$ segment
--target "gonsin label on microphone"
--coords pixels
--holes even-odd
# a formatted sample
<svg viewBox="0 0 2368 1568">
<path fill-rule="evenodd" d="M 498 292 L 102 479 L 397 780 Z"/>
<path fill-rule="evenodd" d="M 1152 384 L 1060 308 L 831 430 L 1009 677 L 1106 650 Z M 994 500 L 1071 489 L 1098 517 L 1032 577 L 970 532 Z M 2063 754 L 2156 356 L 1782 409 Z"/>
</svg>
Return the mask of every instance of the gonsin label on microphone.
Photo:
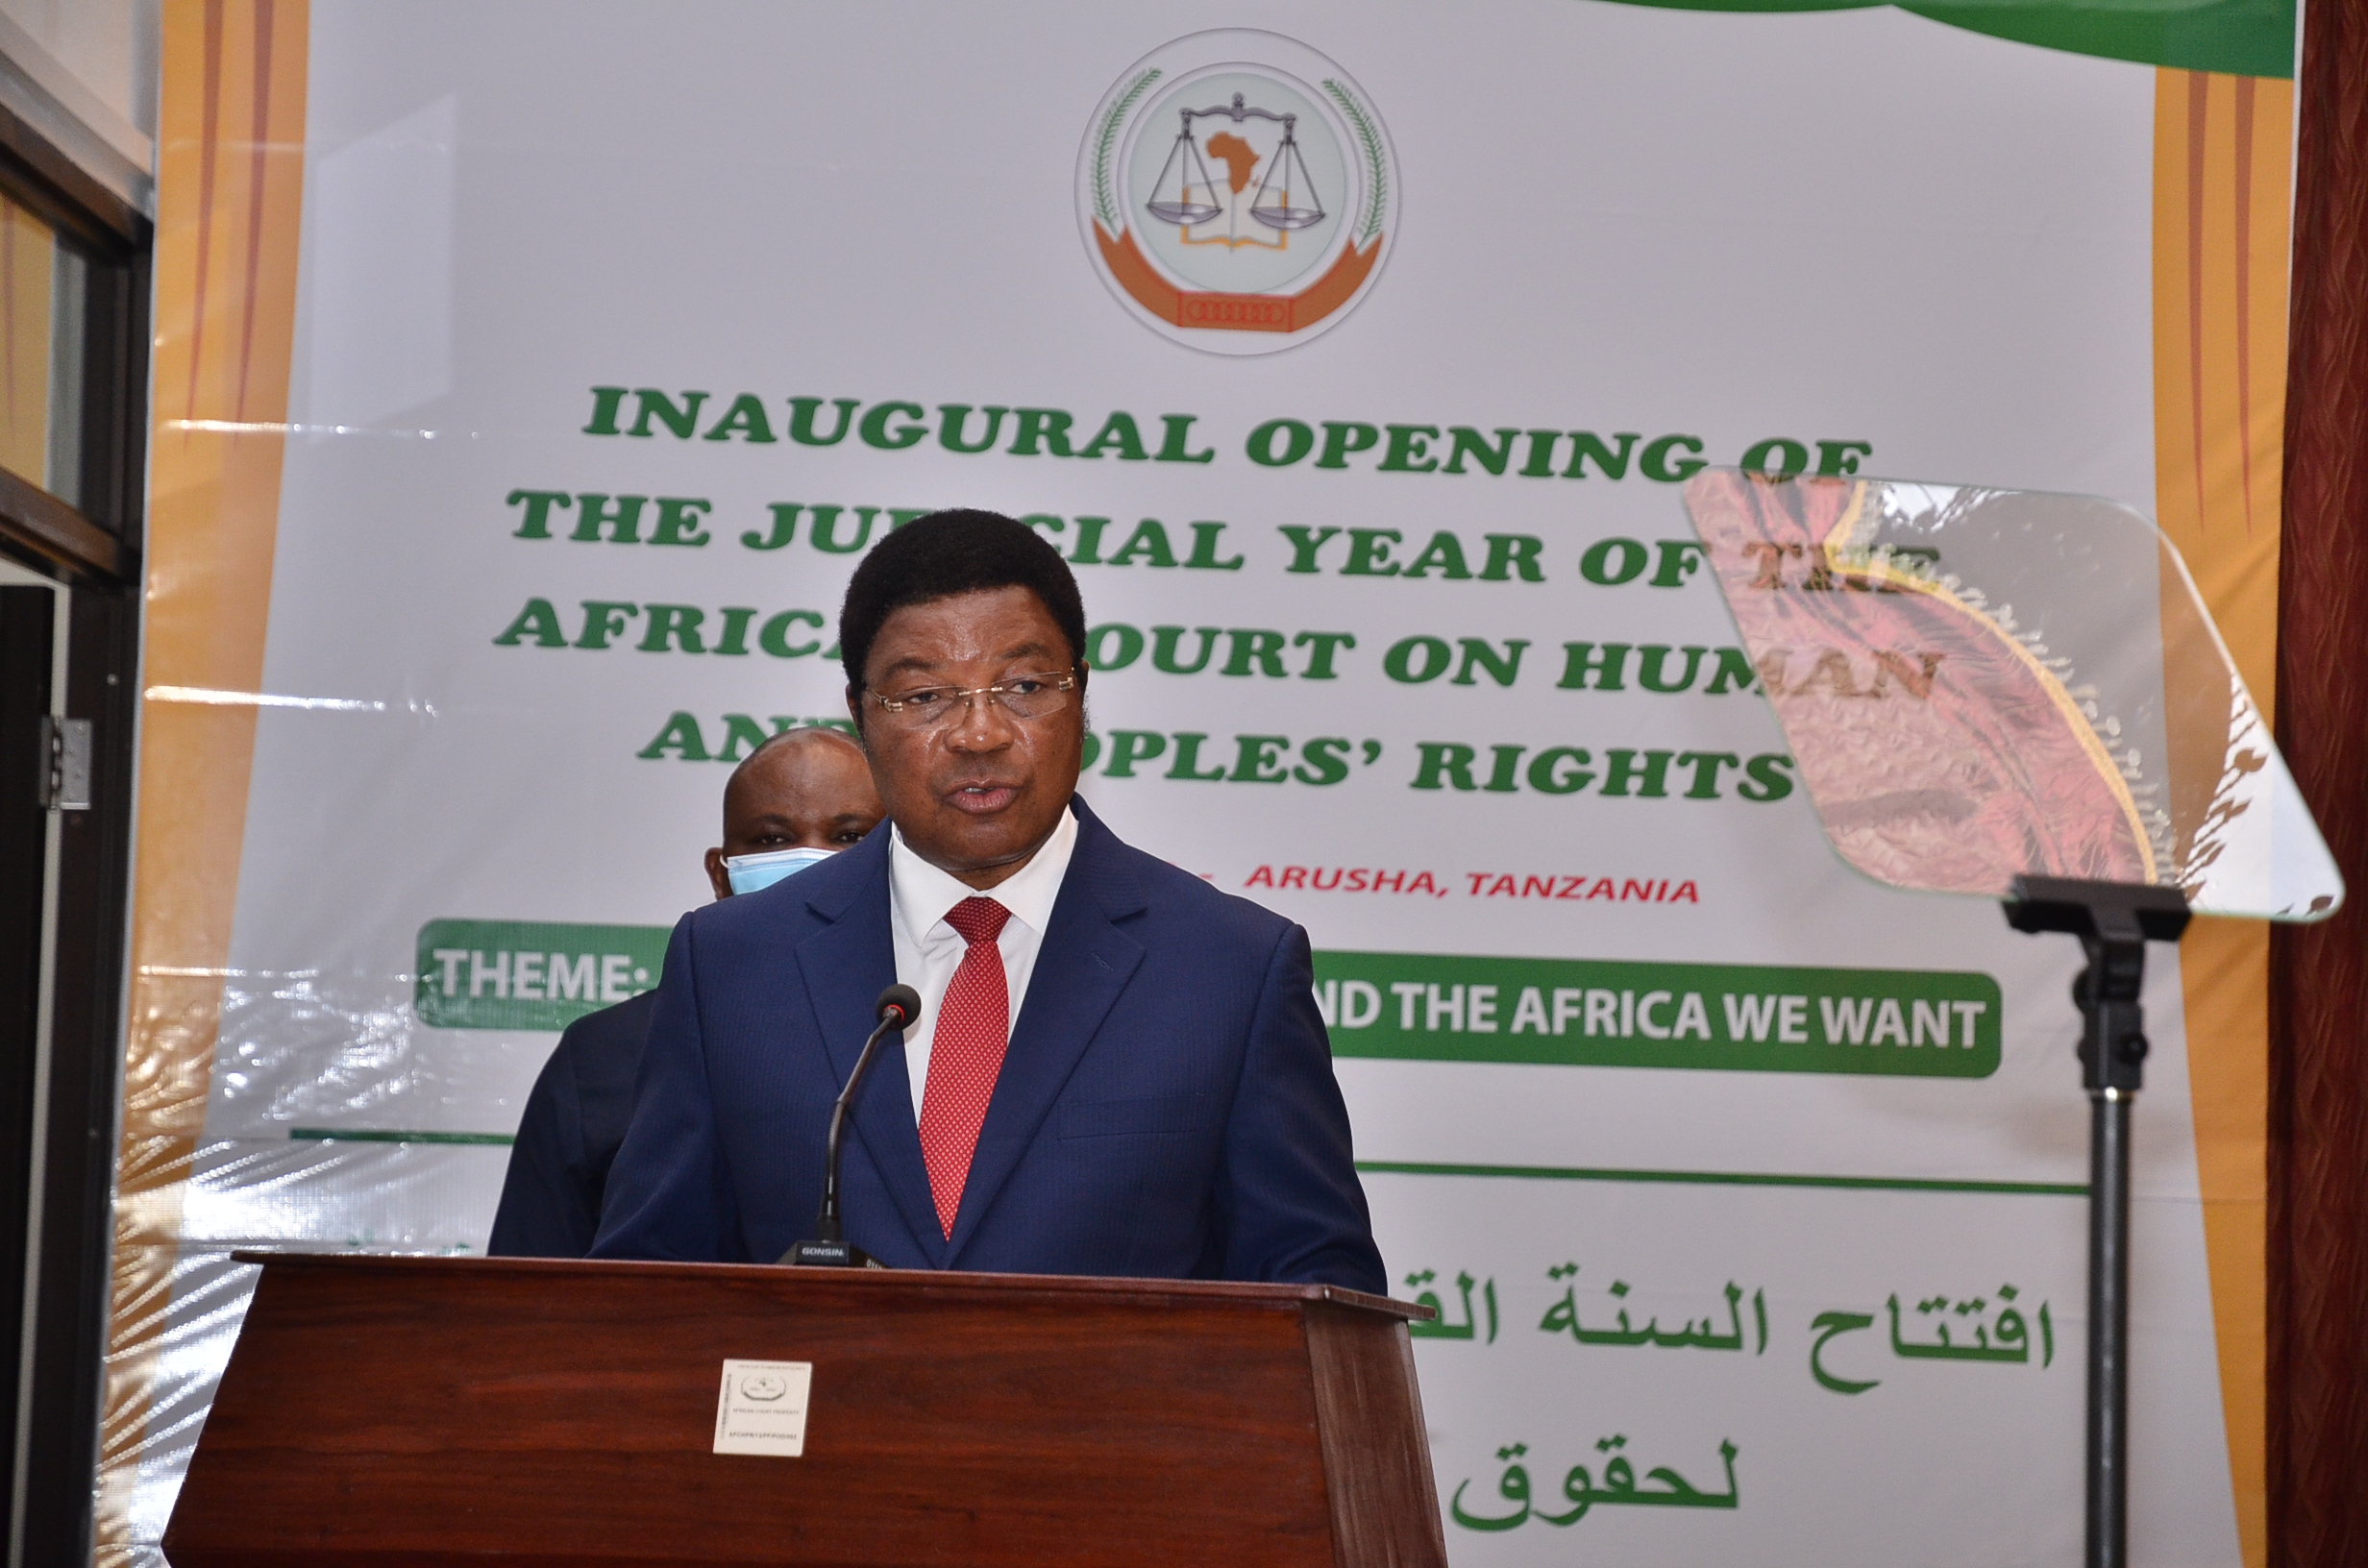
<svg viewBox="0 0 2368 1568">
<path fill-rule="evenodd" d="M 728 1359 L 723 1361 L 713 1449 L 714 1454 L 802 1457 L 813 1363 Z"/>
</svg>

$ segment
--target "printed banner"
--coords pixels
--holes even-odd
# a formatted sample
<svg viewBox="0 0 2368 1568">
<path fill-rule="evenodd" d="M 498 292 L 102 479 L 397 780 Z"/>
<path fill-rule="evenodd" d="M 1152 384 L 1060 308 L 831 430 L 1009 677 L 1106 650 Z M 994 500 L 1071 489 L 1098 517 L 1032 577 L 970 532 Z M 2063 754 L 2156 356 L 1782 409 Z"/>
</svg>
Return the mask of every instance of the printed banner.
<svg viewBox="0 0 2368 1568">
<path fill-rule="evenodd" d="M 1443 1313 L 1416 1341 L 1443 1516 L 1455 1562 L 1989 1563 L 2070 1559 L 2080 1543 L 2086 1111 L 2073 1056 L 2075 943 L 2014 935 L 1991 904 L 1892 893 L 1851 874 L 1828 848 L 1676 497 L 1705 465 L 1974 480 L 2157 502 L 2160 106 L 2258 43 L 2252 11 L 2216 9 L 2170 44 L 2121 11 L 2006 38 L 1891 9 L 1764 12 L 1523 0 L 1480 9 L 1263 4 L 1222 30 L 1126 10 L 312 4 L 168 8 L 153 600 L 136 986 L 104 1509 L 107 1551 L 149 1561 L 249 1284 L 234 1246 L 481 1252 L 524 1094 L 566 1022 L 656 985 L 671 923 L 700 901 L 729 767 L 782 728 L 845 722 L 835 608 L 864 549 L 932 507 L 984 505 L 1025 519 L 1073 565 L 1088 607 L 1091 742 L 1082 793 L 1122 838 L 1303 923 L 1392 1281 Z M 2199 1002 L 2166 952 L 2149 976 L 2150 1078 L 2139 1111 L 2133 1550 L 2165 1565 L 2243 1561 L 2258 1447 L 2238 1398 L 2258 1322 L 2214 1306 L 2232 1242 L 2208 1235 L 2183 1020 L 2191 1007 L 2249 1006 L 2245 968 Z M 2246 144 L 2283 155 L 2282 83 L 2242 78 Z M 208 618 L 267 629 L 251 656 L 197 635 Z"/>
</svg>

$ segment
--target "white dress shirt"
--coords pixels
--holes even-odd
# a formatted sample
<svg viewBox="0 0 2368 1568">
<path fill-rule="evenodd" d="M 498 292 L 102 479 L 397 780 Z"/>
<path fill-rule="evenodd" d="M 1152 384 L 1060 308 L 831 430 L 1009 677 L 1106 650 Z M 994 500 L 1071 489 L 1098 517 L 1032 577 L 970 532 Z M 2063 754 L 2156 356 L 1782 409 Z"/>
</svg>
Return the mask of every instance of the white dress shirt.
<svg viewBox="0 0 2368 1568">
<path fill-rule="evenodd" d="M 982 894 L 914 853 L 891 825 L 891 919 L 897 978 L 919 992 L 922 1010 L 917 1023 L 903 1032 L 916 1123 L 922 1114 L 936 1017 L 969 944 L 944 918 L 966 897 L 986 896 L 1000 904 L 1011 914 L 997 942 L 1004 967 L 1012 1023 L 1019 1017 L 1047 926 L 1074 846 L 1078 825 L 1073 811 L 1064 810 L 1052 834 L 1020 871 Z"/>
</svg>

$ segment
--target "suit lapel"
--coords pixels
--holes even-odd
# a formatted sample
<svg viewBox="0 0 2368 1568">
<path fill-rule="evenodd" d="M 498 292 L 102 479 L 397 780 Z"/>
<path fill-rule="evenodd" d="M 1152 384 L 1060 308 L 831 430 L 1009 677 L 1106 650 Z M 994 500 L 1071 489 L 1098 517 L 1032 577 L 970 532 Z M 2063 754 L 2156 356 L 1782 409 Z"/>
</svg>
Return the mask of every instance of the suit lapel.
<svg viewBox="0 0 2368 1568">
<path fill-rule="evenodd" d="M 879 990 L 895 979 L 886 834 L 883 829 L 846 854 L 869 856 L 876 864 L 863 869 L 852 889 L 811 898 L 807 906 L 831 923 L 798 945 L 795 953 L 836 1081 L 844 1087 L 875 1024 L 874 1008 Z M 892 1040 L 884 1042 L 851 1113 L 850 1127 L 890 1189 L 912 1235 L 935 1266 L 946 1266 L 948 1247 L 937 1218 L 911 1109 L 911 1090 L 902 1049 Z"/>
<path fill-rule="evenodd" d="M 1113 921 L 1145 906 L 1141 891 L 1119 859 L 1117 840 L 1078 800 L 1078 837 L 1045 933 L 974 1156 L 945 1262 L 950 1266 L 958 1259 L 995 1197 L 1031 1145 L 1064 1085 L 1144 956 L 1144 948 Z"/>
</svg>

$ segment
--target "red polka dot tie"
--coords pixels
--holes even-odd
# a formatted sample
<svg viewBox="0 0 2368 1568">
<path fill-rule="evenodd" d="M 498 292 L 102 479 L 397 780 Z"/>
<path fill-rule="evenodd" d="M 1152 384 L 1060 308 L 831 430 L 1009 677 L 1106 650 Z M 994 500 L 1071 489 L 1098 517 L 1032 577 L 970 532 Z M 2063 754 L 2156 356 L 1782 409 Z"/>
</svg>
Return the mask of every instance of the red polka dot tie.
<svg viewBox="0 0 2368 1568">
<path fill-rule="evenodd" d="M 969 944 L 941 1004 L 931 1044 L 919 1135 L 943 1232 L 950 1239 L 977 1141 L 1008 1042 L 1010 1010 L 1006 972 L 997 941 L 1011 913 L 993 899 L 972 896 L 955 905 L 945 919 Z"/>
</svg>

